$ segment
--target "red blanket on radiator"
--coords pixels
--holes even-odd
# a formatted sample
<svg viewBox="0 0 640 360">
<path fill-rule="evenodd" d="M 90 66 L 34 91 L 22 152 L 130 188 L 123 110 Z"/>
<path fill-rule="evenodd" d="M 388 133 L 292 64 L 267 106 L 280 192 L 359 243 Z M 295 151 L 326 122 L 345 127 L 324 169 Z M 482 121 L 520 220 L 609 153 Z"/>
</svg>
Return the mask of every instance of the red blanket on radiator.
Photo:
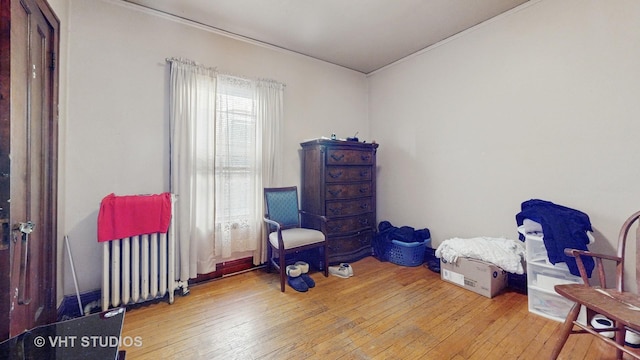
<svg viewBox="0 0 640 360">
<path fill-rule="evenodd" d="M 98 242 L 114 240 L 138 235 L 156 233 L 166 233 L 170 224 L 171 214 L 171 197 L 170 193 L 165 193 L 154 195 L 141 195 L 117 196 L 113 193 L 106 196 L 101 202 L 98 217 Z"/>
</svg>

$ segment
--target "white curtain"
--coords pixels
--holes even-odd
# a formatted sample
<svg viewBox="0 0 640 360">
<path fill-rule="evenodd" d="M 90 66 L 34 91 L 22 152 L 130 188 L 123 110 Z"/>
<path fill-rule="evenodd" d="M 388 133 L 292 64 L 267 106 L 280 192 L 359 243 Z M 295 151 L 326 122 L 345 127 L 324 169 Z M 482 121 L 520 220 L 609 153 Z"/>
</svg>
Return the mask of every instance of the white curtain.
<svg viewBox="0 0 640 360">
<path fill-rule="evenodd" d="M 177 263 L 179 280 L 185 281 L 196 277 L 198 273 L 206 273 L 216 269 L 213 248 L 214 218 L 214 192 L 215 188 L 214 165 L 215 150 L 213 140 L 215 136 L 216 80 L 217 74 L 215 69 L 207 68 L 186 60 L 174 59 L 170 63 L 170 82 L 171 166 L 171 192 L 177 195 L 176 211 Z"/>
<path fill-rule="evenodd" d="M 171 191 L 178 195 L 177 209 L 178 261 L 180 281 L 215 271 L 215 264 L 240 252 L 253 251 L 255 265 L 267 261 L 262 219 L 264 211 L 263 188 L 280 184 L 281 149 L 280 133 L 283 114 L 283 99 L 284 85 L 270 80 L 253 80 L 218 74 L 213 70 L 182 59 L 170 59 Z"/>
<path fill-rule="evenodd" d="M 261 187 L 255 191 L 260 192 L 260 203 L 256 205 L 262 216 L 264 212 L 264 205 L 263 188 L 282 185 L 282 155 L 281 126 L 284 115 L 284 85 L 273 81 L 266 80 L 262 80 L 257 82 L 255 89 L 256 111 L 256 115 L 259 132 L 263 135 L 260 137 L 261 143 L 260 148 L 262 149 L 261 168 L 263 183 Z M 254 264 L 257 265 L 267 261 L 267 254 L 266 241 L 262 240 L 259 247 L 254 256 Z M 264 232 L 266 229 L 262 226 L 261 240 L 265 238 Z"/>
</svg>

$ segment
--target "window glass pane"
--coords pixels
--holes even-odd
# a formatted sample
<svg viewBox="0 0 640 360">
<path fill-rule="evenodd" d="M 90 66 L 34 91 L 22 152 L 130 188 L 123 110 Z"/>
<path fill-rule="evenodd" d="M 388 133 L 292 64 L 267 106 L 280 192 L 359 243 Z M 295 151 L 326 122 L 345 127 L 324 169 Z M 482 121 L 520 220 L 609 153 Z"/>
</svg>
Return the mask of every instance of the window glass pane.
<svg viewBox="0 0 640 360">
<path fill-rule="evenodd" d="M 255 116 L 252 89 L 248 82 L 222 76 L 218 83 L 217 102 L 215 175 L 216 173 L 216 223 L 226 223 L 226 226 L 237 227 L 247 223 L 255 202 L 253 198 L 253 182 L 255 170 Z"/>
</svg>

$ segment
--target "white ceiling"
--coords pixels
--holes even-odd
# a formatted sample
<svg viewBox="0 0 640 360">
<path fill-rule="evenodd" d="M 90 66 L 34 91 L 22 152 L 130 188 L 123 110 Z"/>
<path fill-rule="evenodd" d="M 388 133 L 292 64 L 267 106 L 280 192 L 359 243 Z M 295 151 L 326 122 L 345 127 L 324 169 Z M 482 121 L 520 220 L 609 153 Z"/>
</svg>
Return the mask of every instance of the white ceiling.
<svg viewBox="0 0 640 360">
<path fill-rule="evenodd" d="M 205 25 L 229 33 L 306 55 L 367 74 L 425 48 L 524 3 L 529 0 L 123 0 Z"/>
</svg>

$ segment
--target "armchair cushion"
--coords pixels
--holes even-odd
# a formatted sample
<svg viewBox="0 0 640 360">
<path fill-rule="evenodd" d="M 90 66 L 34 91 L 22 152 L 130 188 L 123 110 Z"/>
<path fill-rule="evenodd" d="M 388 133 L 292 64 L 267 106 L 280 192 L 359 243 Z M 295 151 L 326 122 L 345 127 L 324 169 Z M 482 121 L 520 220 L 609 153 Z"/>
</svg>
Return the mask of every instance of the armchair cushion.
<svg viewBox="0 0 640 360">
<path fill-rule="evenodd" d="M 317 230 L 302 228 L 292 228 L 290 229 L 282 230 L 282 235 L 285 249 L 289 249 L 322 242 L 325 241 L 325 237 L 323 233 Z M 279 248 L 278 241 L 278 232 L 276 231 L 269 234 L 269 241 L 274 248 Z"/>
</svg>

